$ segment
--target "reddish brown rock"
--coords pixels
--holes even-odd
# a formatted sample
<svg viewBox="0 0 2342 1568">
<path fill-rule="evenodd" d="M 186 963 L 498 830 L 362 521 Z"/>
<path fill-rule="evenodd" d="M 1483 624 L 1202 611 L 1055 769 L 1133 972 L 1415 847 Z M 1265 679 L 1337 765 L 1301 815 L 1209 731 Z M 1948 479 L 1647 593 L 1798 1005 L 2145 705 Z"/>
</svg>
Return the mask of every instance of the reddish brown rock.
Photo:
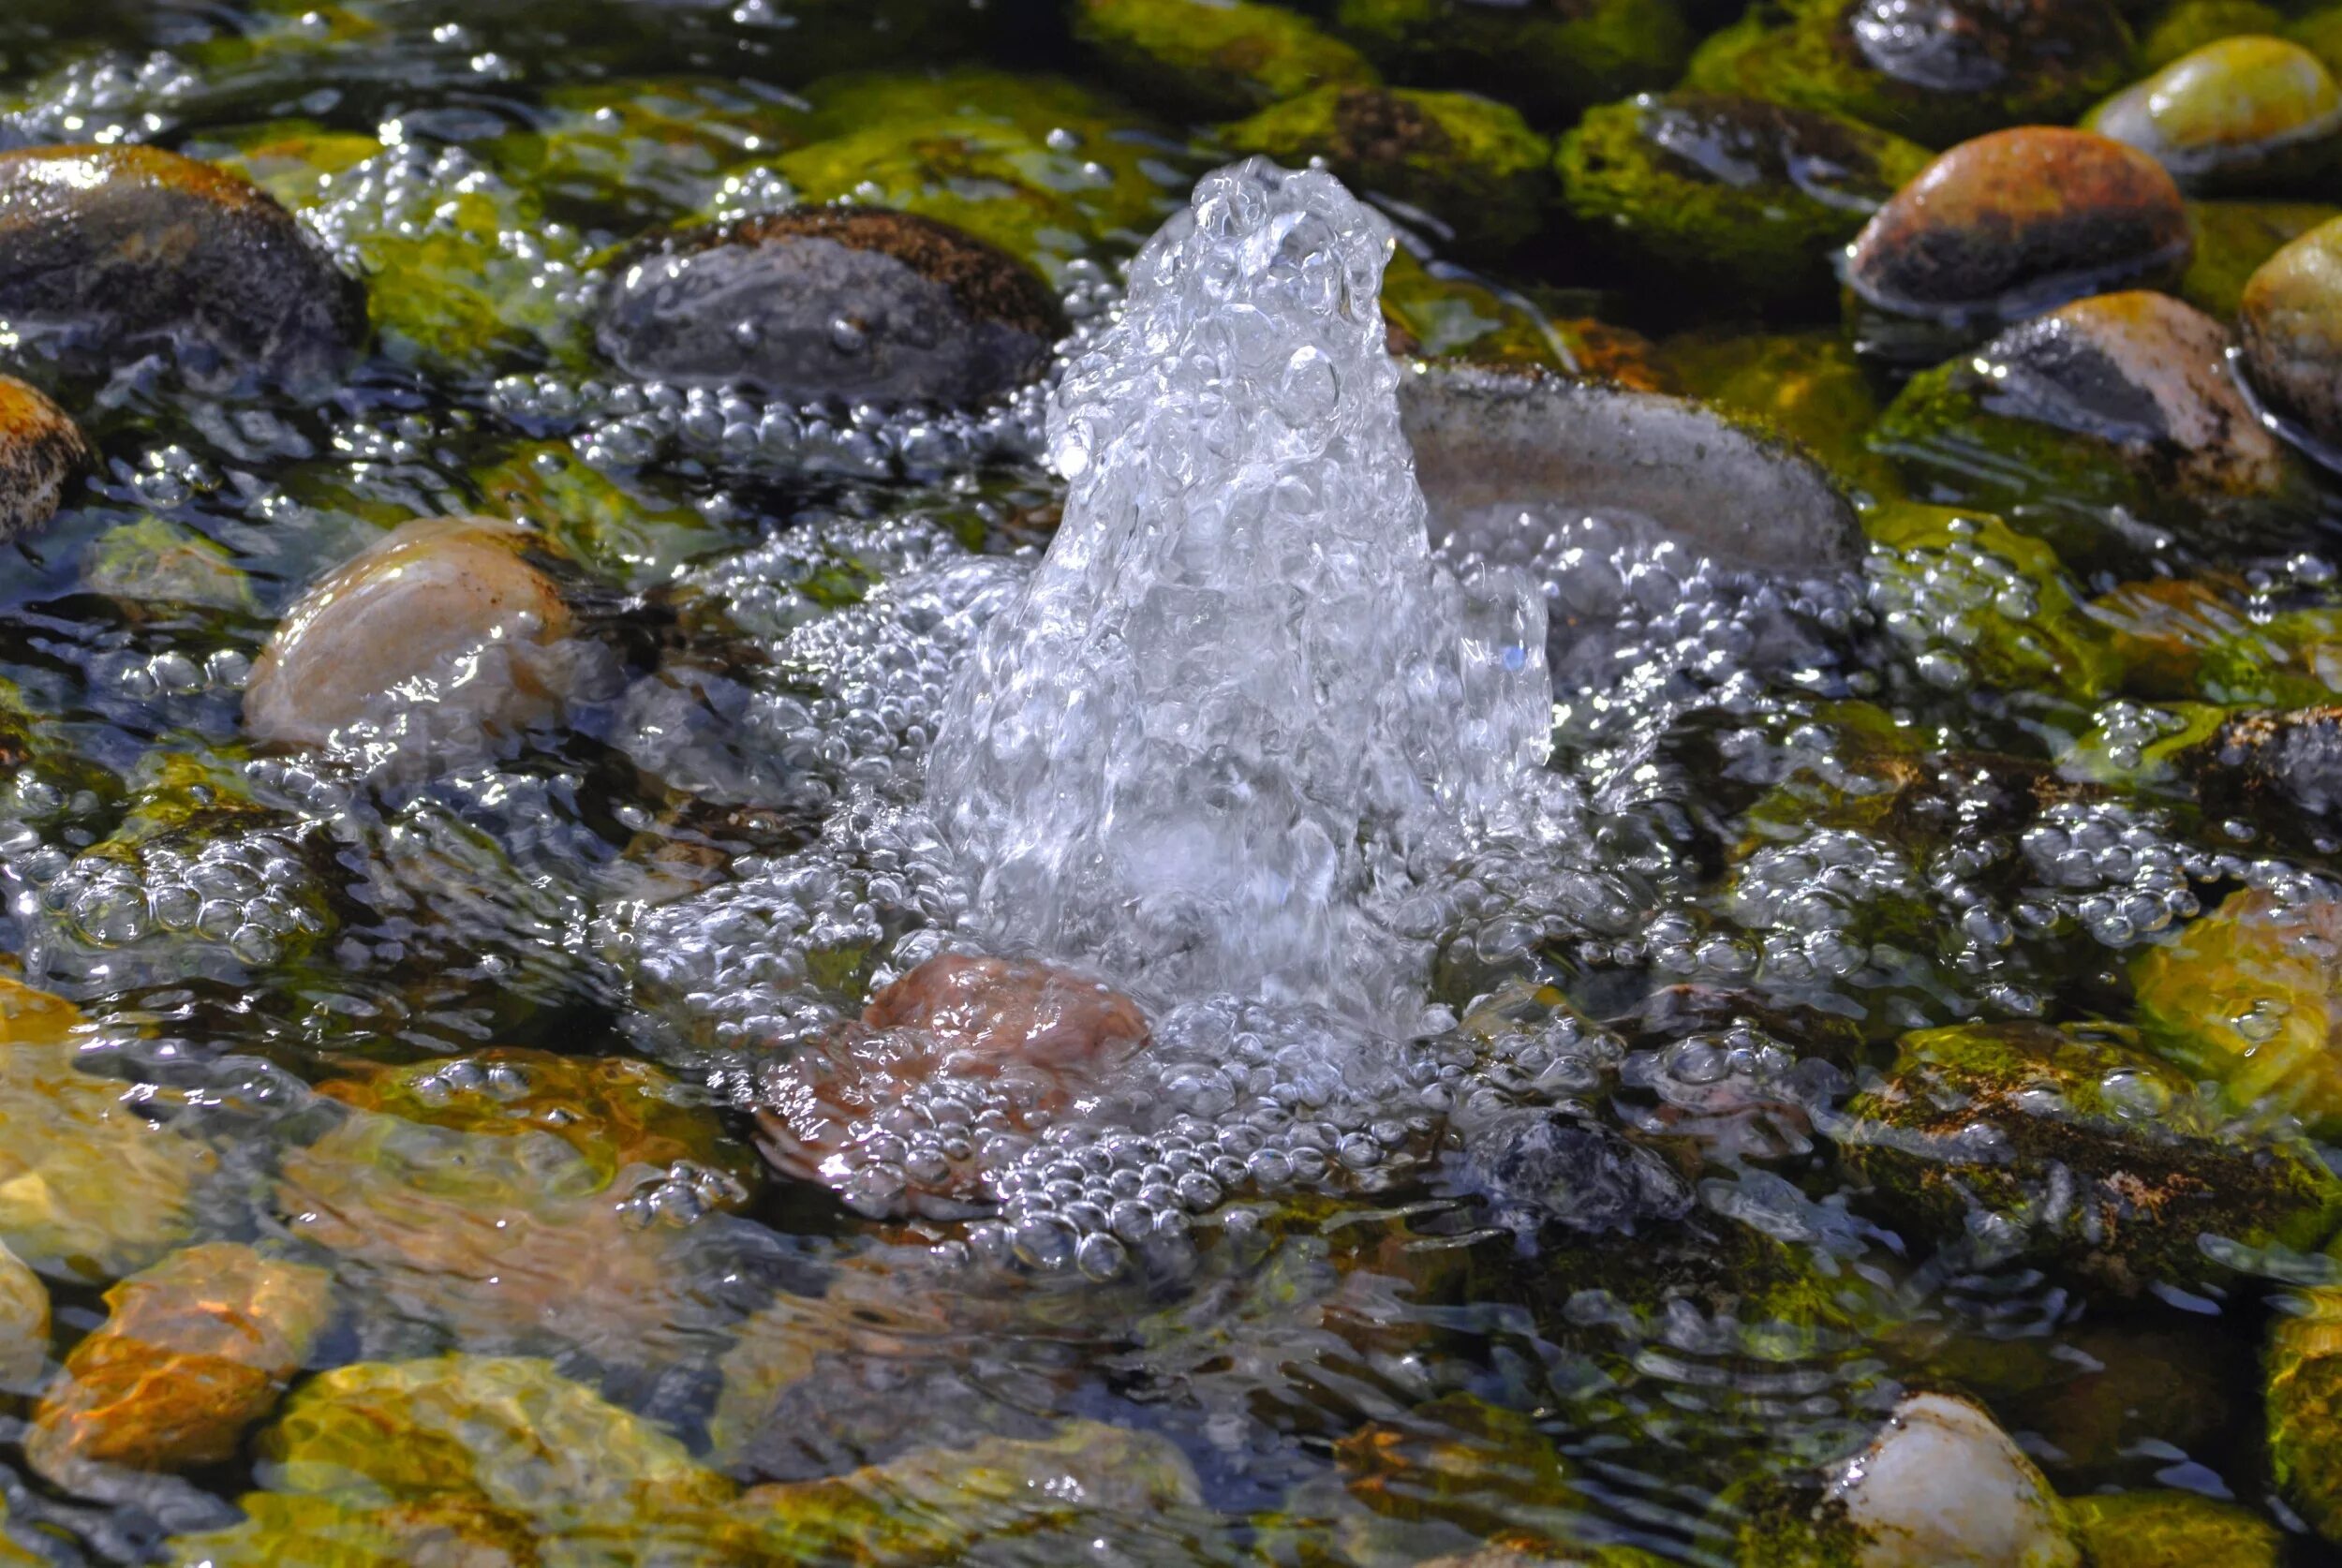
<svg viewBox="0 0 2342 1568">
<path fill-rule="evenodd" d="M 59 510 L 68 481 L 94 460 L 91 449 L 73 421 L 47 396 L 20 381 L 0 375 L 0 541 L 14 538 L 43 525 Z"/>
</svg>

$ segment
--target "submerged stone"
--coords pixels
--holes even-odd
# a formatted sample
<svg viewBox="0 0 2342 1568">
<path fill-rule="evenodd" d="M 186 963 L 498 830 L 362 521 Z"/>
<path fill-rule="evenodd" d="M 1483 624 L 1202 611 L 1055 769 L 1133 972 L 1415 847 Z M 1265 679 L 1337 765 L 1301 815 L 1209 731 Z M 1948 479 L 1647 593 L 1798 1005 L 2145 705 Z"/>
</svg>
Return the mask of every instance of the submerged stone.
<svg viewBox="0 0 2342 1568">
<path fill-rule="evenodd" d="M 389 723 L 400 704 L 428 692 L 437 722 L 455 722 L 493 742 L 552 720 L 560 714 L 572 672 L 561 647 L 571 627 L 571 615 L 555 582 L 525 557 L 533 534 L 516 525 L 487 519 L 442 518 L 408 522 L 310 587 L 286 615 L 254 666 L 244 701 L 247 732 L 259 742 L 321 747 L 350 737 L 360 725 Z"/>
<path fill-rule="evenodd" d="M 1039 278 L 1015 259 L 946 225 L 911 214 L 869 208 L 801 208 L 672 234 L 617 264 L 603 301 L 597 335 L 602 353 L 632 376 L 696 385 L 742 384 L 789 399 L 973 404 L 999 395 L 1039 376 L 1066 324 L 1057 301 Z"/>
<path fill-rule="evenodd" d="M 45 1393 L 25 1442 L 27 1458 L 37 1471 L 60 1486 L 87 1492 L 104 1484 L 95 1472 L 112 1466 L 141 1471 L 179 1471 L 231 1457 L 245 1429 L 269 1413 L 294 1374 L 304 1366 L 332 1314 L 332 1276 L 319 1267 L 272 1259 L 241 1243 L 215 1242 L 179 1251 L 108 1291 L 109 1317 L 67 1355 L 62 1379 Z"/>
<path fill-rule="evenodd" d="M 0 542 L 31 533 L 48 522 L 61 507 L 70 481 L 95 462 L 95 452 L 71 419 L 43 393 L 21 381 L 0 374 Z"/>
<path fill-rule="evenodd" d="M 1075 34 L 1097 52 L 1108 74 L 1128 93 L 1191 119 L 1216 119 L 1249 112 L 1327 86 L 1371 83 L 1376 72 L 1356 50 L 1321 31 L 1310 19 L 1282 7 L 1242 0 L 1079 0 L 1074 9 Z"/>
<path fill-rule="evenodd" d="M 1567 508 L 1571 518 L 1595 512 L 1651 542 L 1672 541 L 1687 554 L 1734 569 L 1818 575 L 1859 564 L 1863 549 L 1852 509 L 1820 467 L 1788 443 L 1683 399 L 1529 375 L 1458 365 L 1414 370 L 1400 382 L 1400 416 L 1436 539 L 1503 560 L 1504 538 Z"/>
<path fill-rule="evenodd" d="M 83 560 L 83 582 L 90 590 L 115 599 L 133 614 L 167 608 L 212 610 L 242 614 L 259 614 L 260 606 L 250 580 L 221 545 L 185 525 L 150 515 L 113 526 L 91 543 Z"/>
<path fill-rule="evenodd" d="M 1915 0 L 1794 0 L 1785 7 L 1753 8 L 1741 22 L 1712 36 L 1692 59 L 1684 84 L 1695 88 L 1742 92 L 1789 105 L 1839 111 L 1936 148 L 2008 126 L 2052 124 L 2068 119 L 2127 80 L 2132 47 L 2130 34 L 2112 0 L 1962 0 L 1927 4 Z"/>
<path fill-rule="evenodd" d="M 2099 106 L 2083 121 L 2086 127 L 2153 155 L 2191 192 L 2289 186 L 2333 166 L 2342 152 L 2342 90 L 2318 57 L 2296 43 L 2267 36 L 2231 37 L 2203 45 Z"/>
<path fill-rule="evenodd" d="M 1386 268 L 1379 305 L 1386 319 L 1387 343 L 1392 354 L 1520 371 L 1540 370 L 1643 391 L 1665 391 L 1667 380 L 1648 340 L 1632 331 L 1588 317 L 1553 317 L 1521 295 L 1481 281 L 1453 266 L 1422 263 L 1402 246 L 1395 250 Z"/>
<path fill-rule="evenodd" d="M 2280 1496 L 2329 1544 L 2342 1543 L 2342 1442 L 2337 1442 L 2337 1424 L 2342 1422 L 2342 1290 L 2329 1286 L 2301 1291 L 2281 1300 L 2270 1330 L 2264 1360 L 2266 1376 L 2264 1403 L 2270 1473 Z"/>
<path fill-rule="evenodd" d="M 1824 294 L 1834 285 L 1830 255 L 1854 237 L 1870 214 L 1921 170 L 1929 155 L 1914 143 L 1830 111 L 1787 107 L 1738 94 L 1679 92 L 1595 108 L 1561 141 L 1558 163 L 1565 203 L 1575 217 L 1598 229 L 1629 260 L 1657 262 L 1673 277 L 1724 284 L 1754 301 L 1800 300 Z"/>
<path fill-rule="evenodd" d="M 202 377 L 248 369 L 295 380 L 331 376 L 363 333 L 363 291 L 336 270 L 321 246 L 274 200 L 231 173 L 153 147 L 48 147 L 0 155 L 0 313 L 21 331 L 55 331 L 64 348 L 111 368 L 162 350 Z"/>
<path fill-rule="evenodd" d="M 2188 1491 L 2162 1490 L 2078 1496 L 2066 1501 L 2066 1514 L 2092 1568 L 2191 1568 L 2215 1563 L 2235 1568 L 2276 1568 L 2285 1559 L 2285 1536 L 2275 1525 L 2240 1505 Z"/>
<path fill-rule="evenodd" d="M 1466 83 L 1517 104 L 1536 119 L 1559 121 L 1620 94 L 1665 88 L 1679 75 L 1692 38 L 1676 0 L 1531 0 L 1525 4 L 1491 6 L 1480 0 L 1339 0 L 1333 14 L 1336 30 L 1351 38 L 1394 80 L 1434 87 Z"/>
<path fill-rule="evenodd" d="M 2174 281 L 2187 266 L 2193 241 L 2184 202 L 2172 178 L 2149 155 L 2100 136 L 2047 126 L 2027 126 L 1976 138 L 1940 155 L 1874 214 L 1847 250 L 1846 282 L 1863 303 L 1890 315 L 1915 317 L 1954 329 L 1991 328 L 2112 287 Z"/>
<path fill-rule="evenodd" d="M 4 1243 L 0 1243 L 0 1398 L 33 1391 L 47 1365 L 52 1319 L 50 1298 L 43 1281 Z"/>
<path fill-rule="evenodd" d="M 1850 1166 L 1877 1190 L 1879 1203 L 1930 1243 L 1964 1249 L 1992 1263 L 2010 1259 L 2068 1266 L 2097 1285 L 2128 1296 L 2160 1284 L 2195 1285 L 2223 1272 L 2199 1244 L 2207 1235 L 2259 1248 L 2275 1243 L 2305 1250 L 2323 1244 L 2342 1220 L 2342 1184 L 2303 1146 L 2255 1142 L 2226 1132 L 2198 1104 L 2193 1079 L 2102 1035 L 2019 1024 L 1930 1029 L 1906 1036 L 1883 1083 L 1850 1101 L 1839 1139 Z"/>
<path fill-rule="evenodd" d="M 2337 216 L 2288 244 L 2253 274 L 2242 295 L 2238 334 L 2253 382 L 2281 412 L 2294 418 L 2330 450 L 2342 452 L 2342 216 Z"/>
<path fill-rule="evenodd" d="M 1590 1235 L 1634 1234 L 1638 1227 L 1680 1220 L 1693 1206 L 1691 1188 L 1666 1159 L 1590 1117 L 1562 1110 L 1520 1108 L 1482 1120 L 1466 1119 L 1460 1128 L 1461 1150 L 1449 1171 L 1450 1179 L 1487 1201 L 1491 1223 L 1515 1231 L 1527 1249 L 1544 1224 Z"/>
<path fill-rule="evenodd" d="M 1429 214 L 1464 250 L 1503 251 L 1537 233 L 1550 192 L 1550 145 L 1510 107 L 1472 94 L 1355 85 L 1331 86 L 1288 100 L 1220 130 L 1219 141 L 1234 153 L 1261 155 L 1291 166 L 1320 158 L 1343 181 L 1369 194 L 1389 197 Z"/>
</svg>

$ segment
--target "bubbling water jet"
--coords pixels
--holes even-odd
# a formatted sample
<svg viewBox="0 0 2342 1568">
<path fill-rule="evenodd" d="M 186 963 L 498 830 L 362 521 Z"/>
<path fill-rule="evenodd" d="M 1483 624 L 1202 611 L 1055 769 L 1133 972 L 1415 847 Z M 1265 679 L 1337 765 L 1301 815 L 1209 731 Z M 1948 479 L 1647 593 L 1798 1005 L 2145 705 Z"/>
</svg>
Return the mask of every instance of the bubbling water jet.
<svg viewBox="0 0 2342 1568">
<path fill-rule="evenodd" d="M 1210 174 L 1134 261 L 1125 315 L 1070 366 L 1048 409 L 1049 456 L 1072 485 L 1060 532 L 1026 589 L 986 629 L 954 689 L 928 767 L 928 804 L 975 876 L 974 933 L 990 944 L 1094 963 L 1134 993 L 1166 1004 L 1221 995 L 1329 1012 L 1376 1029 L 1403 1033 L 1422 1018 L 1429 948 L 1396 915 L 1421 873 L 1520 820 L 1547 757 L 1552 718 L 1542 599 L 1513 574 L 1488 570 L 1465 583 L 1433 558 L 1376 298 L 1393 239 L 1387 223 L 1322 170 L 1288 171 L 1257 157 Z"/>
</svg>

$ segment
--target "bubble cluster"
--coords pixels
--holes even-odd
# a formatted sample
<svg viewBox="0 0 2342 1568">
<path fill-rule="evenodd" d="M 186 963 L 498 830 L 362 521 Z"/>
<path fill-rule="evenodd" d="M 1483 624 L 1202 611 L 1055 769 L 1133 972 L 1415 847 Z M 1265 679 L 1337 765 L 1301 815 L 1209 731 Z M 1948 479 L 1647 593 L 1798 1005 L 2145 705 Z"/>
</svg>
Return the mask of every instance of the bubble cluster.
<svg viewBox="0 0 2342 1568">
<path fill-rule="evenodd" d="M 187 840 L 180 836 L 121 851 L 111 848 L 82 854 L 62 866 L 40 850 L 8 870 L 37 890 L 37 902 L 59 937 L 99 954 L 176 941 L 188 949 L 176 962 L 202 969 L 205 950 L 255 968 L 272 962 L 329 929 L 324 887 L 307 863 L 293 830 L 263 827 Z M 94 966 L 111 969 L 115 966 L 93 959 Z"/>
</svg>

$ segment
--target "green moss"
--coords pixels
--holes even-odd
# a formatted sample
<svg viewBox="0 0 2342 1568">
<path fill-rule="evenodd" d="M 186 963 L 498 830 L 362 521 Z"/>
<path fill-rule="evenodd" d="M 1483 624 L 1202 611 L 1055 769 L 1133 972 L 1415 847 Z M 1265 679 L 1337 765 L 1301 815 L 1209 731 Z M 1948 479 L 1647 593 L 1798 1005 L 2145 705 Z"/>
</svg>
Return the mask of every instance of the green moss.
<svg viewBox="0 0 2342 1568">
<path fill-rule="evenodd" d="M 227 550 L 186 526 L 150 515 L 112 527 L 91 543 L 83 562 L 83 580 L 88 588 L 134 607 L 165 606 L 216 610 L 243 615 L 258 615 L 260 607 L 248 578 L 236 565 Z"/>
<path fill-rule="evenodd" d="M 1377 73 L 1357 52 L 1293 10 L 1246 0 L 1077 0 L 1075 21 L 1076 35 L 1098 52 L 1108 72 L 1127 92 L 1190 119 L 1215 119 L 1242 114 L 1329 85 L 1372 83 Z"/>
<path fill-rule="evenodd" d="M 2042 540 L 2016 533 L 1996 516 L 1969 510 L 1895 501 L 1875 507 L 1862 517 L 1868 536 L 1898 553 L 1891 560 L 1873 562 L 1874 574 L 1886 580 L 1890 630 L 1916 648 L 1952 644 L 1979 680 L 2005 690 L 2051 690 L 2077 703 L 2103 697 L 2118 686 L 2122 664 L 2109 634 L 2083 613 L 2056 554 Z"/>
<path fill-rule="evenodd" d="M 2081 1497 L 2068 1501 L 2068 1516 L 2094 1568 L 2198 1568 L 2216 1563 L 2224 1568 L 2277 1568 L 2284 1556 L 2284 1535 L 2270 1522 L 2246 1509 L 2191 1492 L 2172 1490 Z"/>
<path fill-rule="evenodd" d="M 588 465 L 568 443 L 526 443 L 472 475 L 485 513 L 537 525 L 556 550 L 606 578 L 632 589 L 672 581 L 686 565 L 734 543 L 733 534 L 710 521 L 658 476 L 613 474 Z"/>
<path fill-rule="evenodd" d="M 2283 30 L 2283 35 L 2299 43 L 2318 56 L 2337 78 L 2342 78 L 2342 5 L 2315 10 Z"/>
<path fill-rule="evenodd" d="M 2284 1301 L 2272 1324 L 2267 1353 L 2265 1406 L 2270 1475 L 2279 1493 L 2327 1541 L 2342 1540 L 2342 1291 L 2325 1288 L 2300 1292 Z"/>
<path fill-rule="evenodd" d="M 1338 0 L 1334 23 L 1396 81 L 1435 85 L 1465 82 L 1518 104 L 1539 120 L 1561 119 L 1622 93 L 1661 89 L 1676 80 L 1690 47 L 1691 34 L 1674 0 L 1588 0 L 1575 5 L 1504 7 L 1464 0 Z"/>
<path fill-rule="evenodd" d="M 964 70 L 935 77 L 857 76 L 817 84 L 808 92 L 816 108 L 804 127 L 809 142 L 772 164 L 807 200 L 824 201 L 847 198 L 912 212 L 951 224 L 1038 265 L 1054 279 L 1068 260 L 1106 249 L 1134 250 L 1184 195 L 1192 170 L 1172 144 L 1150 134 L 1145 124 L 1067 81 Z"/>
<path fill-rule="evenodd" d="M 2058 758 L 2058 775 L 2071 781 L 2148 791 L 2185 797 L 2194 790 L 2193 775 L 2204 747 L 2213 741 L 2231 715 L 2225 707 L 2200 703 L 2180 703 L 2166 707 L 2134 709 L 2130 720 L 2142 719 L 2157 726 L 2157 738 L 2141 745 L 2132 736 L 2131 724 L 2113 734 L 2101 723 L 2082 736 Z"/>
<path fill-rule="evenodd" d="M 2068 5 L 2074 35 L 2065 49 L 2044 52 L 2040 67 L 1993 91 L 1948 92 L 1915 86 L 1871 67 L 1845 32 L 1845 6 L 1792 0 L 1788 4 L 1754 6 L 1742 20 L 1710 37 L 1691 58 L 1683 84 L 1700 90 L 1745 94 L 1783 104 L 1842 113 L 1938 149 L 2005 126 L 2066 123 L 2128 80 L 2132 42 L 2118 22 L 2088 0 Z"/>
<path fill-rule="evenodd" d="M 321 179 L 339 174 L 380 154 L 383 144 L 374 136 L 330 129 L 315 121 L 292 118 L 208 133 L 184 149 L 189 156 L 214 162 L 240 173 L 290 207 L 315 197 Z"/>
<path fill-rule="evenodd" d="M 2194 257 L 2178 290 L 2182 298 L 2212 316 L 2232 322 L 2237 316 L 2246 284 L 2263 262 L 2290 241 L 2342 214 L 2342 208 L 2320 202 L 2196 201 L 2188 207 L 2195 238 Z"/>
<path fill-rule="evenodd" d="M 2019 1024 L 1928 1029 L 1906 1036 L 1884 1081 L 1850 1101 L 1842 1143 L 1850 1169 L 1875 1187 L 1881 1206 L 1932 1244 L 1972 1246 L 1990 1258 L 2061 1266 L 2126 1295 L 2159 1283 L 2198 1284 L 2222 1275 L 2199 1242 L 2207 1235 L 2258 1247 L 2318 1248 L 2342 1224 L 2342 1186 L 2305 1145 L 2245 1141 L 2205 1112 L 2191 1077 L 2136 1051 L 2112 1028 Z M 1979 1142 L 1978 1126 L 1989 1126 L 1996 1136 Z"/>
<path fill-rule="evenodd" d="M 1661 346 L 1661 363 L 1682 392 L 1795 440 L 1822 464 L 1859 504 L 1892 498 L 1902 488 L 1892 465 L 1869 450 L 1864 440 L 1881 407 L 1867 372 L 1837 332 L 1816 331 L 1727 336 L 1701 333 L 1669 339 Z"/>
<path fill-rule="evenodd" d="M 1596 107 L 1561 141 L 1558 162 L 1564 200 L 1576 218 L 1601 230 L 1633 264 L 1657 264 L 1673 279 L 1732 289 L 1735 303 L 1813 301 L 1829 297 L 1836 283 L 1830 258 L 1859 232 L 1870 211 L 1924 168 L 1931 155 L 1914 143 L 1826 111 L 1792 110 L 1735 95 L 1680 93 Z"/>
<path fill-rule="evenodd" d="M 1508 249 L 1537 232 L 1551 190 L 1550 146 L 1512 108 L 1475 95 L 1337 85 L 1304 95 L 1222 129 L 1219 140 L 1233 154 L 1259 154 L 1294 167 L 1318 156 L 1353 187 L 1388 195 L 1431 214 L 1449 229 L 1461 248 L 1486 251 Z"/>
<path fill-rule="evenodd" d="M 597 218 L 621 220 L 635 227 L 696 212 L 715 201 L 726 171 L 784 152 L 798 141 L 801 113 L 793 102 L 752 82 L 686 77 L 629 80 L 556 87 L 545 95 L 545 124 L 538 130 L 506 136 L 490 147 L 501 167 L 541 201 L 585 207 Z"/>
<path fill-rule="evenodd" d="M 2141 36 L 2135 69 L 2142 76 L 2149 75 L 2208 43 L 2229 37 L 2282 34 L 2286 22 L 2282 13 L 2259 0 L 2180 0 Z"/>
</svg>

